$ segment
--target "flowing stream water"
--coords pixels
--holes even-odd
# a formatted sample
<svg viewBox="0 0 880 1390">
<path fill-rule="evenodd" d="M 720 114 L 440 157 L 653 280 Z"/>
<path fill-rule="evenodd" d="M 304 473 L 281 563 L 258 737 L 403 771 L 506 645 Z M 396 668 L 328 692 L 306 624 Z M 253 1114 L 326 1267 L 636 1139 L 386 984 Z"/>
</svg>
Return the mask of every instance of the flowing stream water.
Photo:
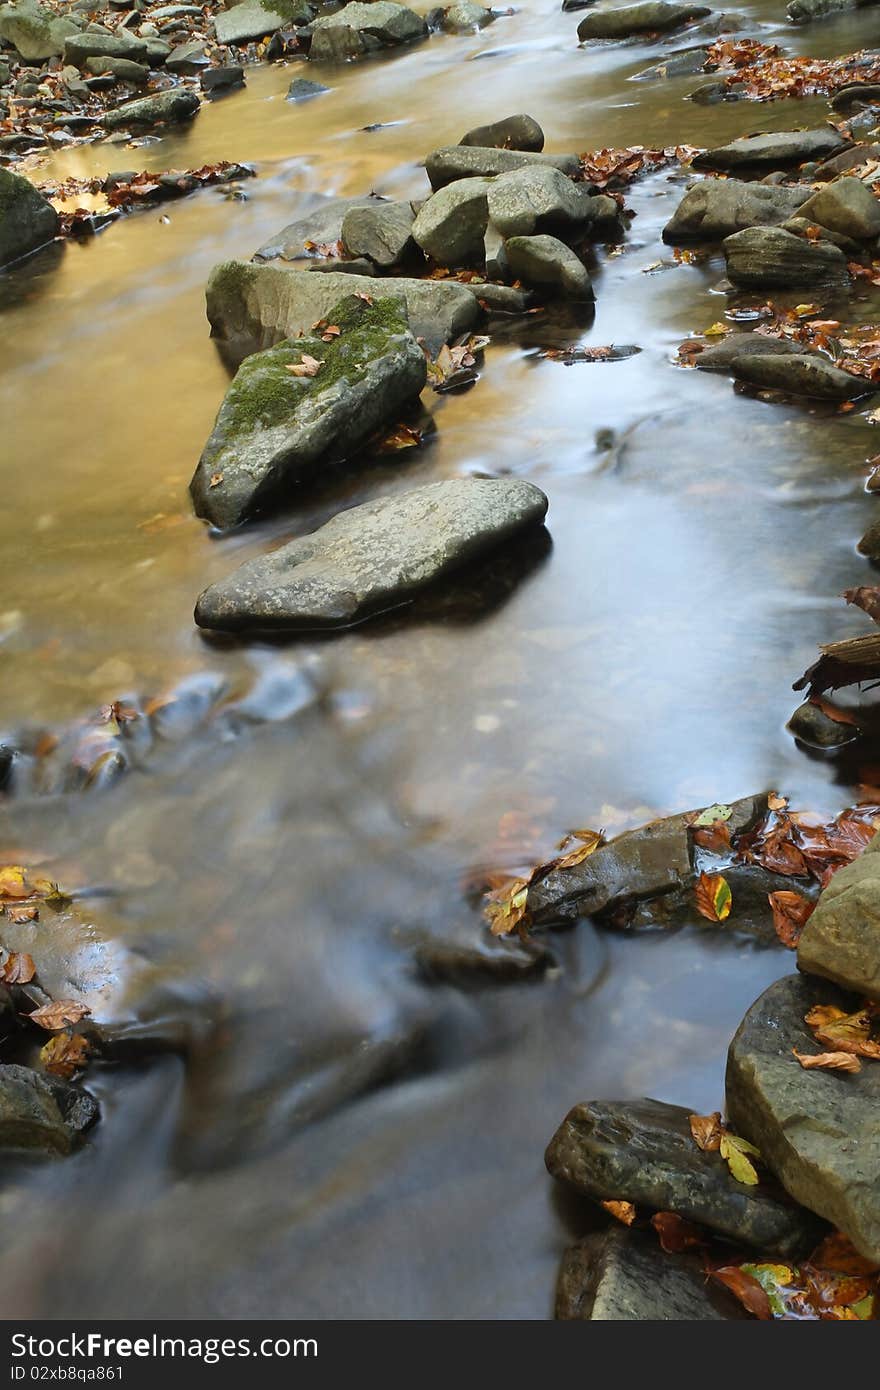
<svg viewBox="0 0 880 1390">
<path fill-rule="evenodd" d="M 676 935 L 615 936 L 583 925 L 550 939 L 551 968 L 510 980 L 430 981 L 415 964 L 426 940 L 493 950 L 463 885 L 481 870 L 540 860 L 571 825 L 621 830 L 658 815 L 779 786 L 800 806 L 835 811 L 854 796 L 837 764 L 799 749 L 783 726 L 797 701 L 790 688 L 822 642 L 863 628 L 837 595 L 866 578 L 854 544 L 874 515 L 863 478 L 877 438 L 863 418 L 737 396 L 728 381 L 671 365 L 678 342 L 724 315 L 723 260 L 648 270 L 672 255 L 659 238 L 686 182 L 675 165 L 634 184 L 626 200 L 637 212 L 621 255 L 596 252 L 596 321 L 585 330 L 546 315 L 495 326 L 479 382 L 468 393 L 425 397 L 435 432 L 426 448 L 384 457 L 290 513 L 215 540 L 190 513 L 186 487 L 229 378 L 208 335 L 202 291 L 212 264 L 251 252 L 325 193 L 424 196 L 423 155 L 482 122 L 525 109 L 543 124 L 549 150 L 720 142 L 742 133 L 823 122 L 824 100 L 698 106 L 683 99 L 700 79 L 630 80 L 670 50 L 663 42 L 577 49 L 577 19 L 550 0 L 529 0 L 478 35 L 445 37 L 318 76 L 333 90 L 302 105 L 284 100 L 292 78 L 316 75 L 306 62 L 249 68 L 247 88 L 208 105 L 190 126 L 133 149 L 88 144 L 53 156 L 34 177 L 251 160 L 259 171 L 241 202 L 213 190 L 119 221 L 91 243 L 66 245 L 0 277 L 0 402 L 3 510 L 0 725 L 61 725 L 132 691 L 148 695 L 207 671 L 232 694 L 249 689 L 259 717 L 218 738 L 207 728 L 183 749 L 107 791 L 11 801 L 0 813 L 3 847 L 89 889 L 84 908 L 99 931 L 146 954 L 186 1009 L 196 1040 L 187 1063 L 174 1053 L 88 1072 L 104 1116 L 81 1153 L 62 1163 L 14 1168 L 1 1191 L 0 1303 L 5 1316 L 548 1317 L 559 1253 L 589 1216 L 557 1195 L 542 1166 L 543 1146 L 577 1099 L 650 1095 L 706 1111 L 722 1104 L 725 1048 L 746 1007 L 793 959 L 695 923 Z M 527 553 L 517 572 L 463 584 L 445 607 L 394 616 L 336 636 L 270 644 L 208 641 L 191 622 L 197 592 L 241 561 L 361 500 L 472 472 L 526 476 L 548 492 L 550 546 Z M 796 31 L 768 1 L 743 8 L 744 33 L 821 55 L 847 52 L 876 40 L 876 10 Z M 568 366 L 536 355 L 540 345 L 637 343 L 642 353 L 614 364 Z M 859 308 L 868 322 L 880 308 L 873 291 Z"/>
</svg>

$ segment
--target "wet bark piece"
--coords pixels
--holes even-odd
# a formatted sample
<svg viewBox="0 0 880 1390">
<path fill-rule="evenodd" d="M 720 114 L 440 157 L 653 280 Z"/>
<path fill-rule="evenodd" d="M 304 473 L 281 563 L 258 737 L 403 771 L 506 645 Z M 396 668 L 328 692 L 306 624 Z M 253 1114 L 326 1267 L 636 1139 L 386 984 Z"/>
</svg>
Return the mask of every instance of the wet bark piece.
<svg viewBox="0 0 880 1390">
<path fill-rule="evenodd" d="M 773 984 L 748 1011 L 731 1044 L 728 1056 L 726 1090 L 728 1115 L 735 1129 L 758 1146 L 765 1160 L 794 1199 L 818 1213 L 847 1234 L 860 1253 L 880 1261 L 880 1062 L 865 1060 L 858 1074 L 802 1069 L 791 1049 L 810 1054 L 822 1051 L 803 1018 L 815 1004 L 833 1004 L 849 1012 L 859 1008 L 859 996 L 848 995 L 823 981 L 792 975 Z"/>
<path fill-rule="evenodd" d="M 858 858 L 838 871 L 821 894 L 817 907 L 804 928 L 798 948 L 798 966 L 806 972 L 824 977 L 843 987 L 880 1001 L 880 842 L 875 838 Z M 880 1061 L 876 1068 L 880 1075 Z"/>
<path fill-rule="evenodd" d="M 604 1231 L 593 1233 L 565 1251 L 560 1268 L 556 1291 L 555 1314 L 556 1320 L 627 1320 L 650 1321 L 685 1320 L 742 1320 L 746 1315 L 738 1301 L 725 1290 L 707 1280 L 698 1255 L 666 1254 L 653 1236 L 613 1226 Z"/>
<path fill-rule="evenodd" d="M 548 1146 L 544 1160 L 551 1175 L 594 1200 L 625 1200 L 652 1211 L 670 1211 L 728 1237 L 768 1252 L 790 1255 L 808 1250 L 821 1236 L 821 1222 L 763 1184 L 756 1187 L 737 1182 L 720 1153 L 700 1151 L 692 1136 L 688 1109 L 648 1099 L 628 1102 L 592 1102 L 576 1105 L 567 1115 Z"/>
</svg>

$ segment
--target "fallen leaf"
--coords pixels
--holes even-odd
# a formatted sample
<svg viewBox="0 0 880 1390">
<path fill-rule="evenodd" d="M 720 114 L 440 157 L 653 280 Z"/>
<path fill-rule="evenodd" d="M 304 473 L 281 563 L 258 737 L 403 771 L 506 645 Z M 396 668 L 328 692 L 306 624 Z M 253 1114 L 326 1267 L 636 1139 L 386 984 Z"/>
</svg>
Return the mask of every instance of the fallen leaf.
<svg viewBox="0 0 880 1390">
<path fill-rule="evenodd" d="M 573 841 L 577 842 L 577 847 L 563 854 L 554 861 L 554 868 L 564 869 L 574 867 L 583 862 L 606 842 L 603 834 L 589 829 L 582 830 L 573 830 L 559 843 L 558 850 L 564 850 Z"/>
<path fill-rule="evenodd" d="M 815 1054 L 804 1054 L 793 1048 L 793 1054 L 804 1069 L 812 1069 L 833 1070 L 851 1073 L 858 1073 L 861 1069 L 861 1064 L 857 1056 L 847 1052 L 830 1052 Z"/>
<path fill-rule="evenodd" d="M 756 1278 L 741 1267 L 733 1265 L 710 1270 L 710 1277 L 728 1288 L 751 1314 L 761 1320 L 772 1320 L 773 1316 L 768 1296 Z"/>
<path fill-rule="evenodd" d="M 788 949 L 796 949 L 805 923 L 813 912 L 815 904 L 797 892 L 786 890 L 779 890 L 767 896 L 773 913 L 773 924 L 778 938 Z"/>
<path fill-rule="evenodd" d="M 40 1050 L 40 1061 L 47 1072 L 69 1079 L 86 1064 L 91 1049 L 88 1038 L 78 1034 L 57 1033 Z"/>
<path fill-rule="evenodd" d="M 413 427 L 401 423 L 382 438 L 377 447 L 380 453 L 388 453 L 422 445 L 423 436 L 421 431 Z"/>
<path fill-rule="evenodd" d="M 839 1231 L 835 1231 L 826 1237 L 811 1255 L 809 1262 L 811 1266 L 852 1275 L 862 1275 L 880 1272 L 880 1263 L 862 1255 L 856 1250 L 849 1238 Z"/>
<path fill-rule="evenodd" d="M 224 481 L 224 476 L 222 472 L 215 472 L 210 476 L 209 483 L 209 487 L 214 488 L 220 485 Z"/>
<path fill-rule="evenodd" d="M 703 332 L 705 337 L 723 336 L 728 334 L 732 331 L 731 326 L 719 321 L 714 323 Z"/>
<path fill-rule="evenodd" d="M 805 1020 L 812 1029 L 816 1041 L 826 1045 L 830 1050 L 849 1053 L 857 1056 L 875 1059 L 880 1058 L 880 1043 L 874 1035 L 877 1030 L 878 1020 L 870 1006 L 848 1015 L 840 1013 L 835 1018 L 825 1018 L 820 1022 L 815 1021 L 818 1010 L 810 1010 Z"/>
<path fill-rule="evenodd" d="M 36 973 L 36 968 L 32 957 L 26 953 L 10 952 L 7 958 L 0 969 L 0 979 L 6 985 L 23 985 L 32 981 Z"/>
<path fill-rule="evenodd" d="M 617 1200 L 606 1200 L 601 1202 L 601 1206 L 617 1220 L 626 1226 L 631 1226 L 636 1218 L 636 1208 L 631 1202 Z"/>
<path fill-rule="evenodd" d="M 661 1247 L 667 1253 L 677 1253 L 688 1249 L 707 1245 L 707 1237 L 700 1227 L 671 1212 L 656 1212 L 651 1219 L 651 1225 L 657 1233 Z"/>
<path fill-rule="evenodd" d="M 854 605 L 860 608 L 876 622 L 880 623 L 880 586 L 858 586 L 845 591 L 843 596 L 848 604 Z"/>
<path fill-rule="evenodd" d="M 527 911 L 527 903 L 529 880 L 515 879 L 504 888 L 493 890 L 487 897 L 484 911 L 493 935 L 506 935 L 525 922 Z"/>
<path fill-rule="evenodd" d="M 732 896 L 730 888 L 723 876 L 700 873 L 695 886 L 695 895 L 697 910 L 706 919 L 717 922 L 724 921 L 729 916 L 732 904 Z"/>
<path fill-rule="evenodd" d="M 5 909 L 5 914 L 10 921 L 15 924 L 22 924 L 39 919 L 39 909 L 35 904 L 29 903 L 17 904 L 9 903 Z"/>
<path fill-rule="evenodd" d="M 23 867 L 14 865 L 0 867 L 0 898 L 27 898 L 30 894 L 30 890 L 26 884 L 26 872 Z"/>
<path fill-rule="evenodd" d="M 702 811 L 691 823 L 696 828 L 712 826 L 719 821 L 727 822 L 732 817 L 732 807 L 722 804 L 715 804 Z"/>
<path fill-rule="evenodd" d="M 303 353 L 300 362 L 286 365 L 286 370 L 294 376 L 300 378 L 313 378 L 323 365 L 323 361 L 319 361 L 309 354 Z"/>
<path fill-rule="evenodd" d="M 732 1176 L 736 1181 L 749 1186 L 758 1185 L 759 1176 L 749 1156 L 760 1157 L 760 1151 L 747 1141 L 726 1131 L 721 1138 L 719 1149 L 721 1157 L 725 1159 Z"/>
<path fill-rule="evenodd" d="M 60 1000 L 51 1002 L 42 1006 L 27 1016 L 31 1022 L 36 1023 L 47 1031 L 53 1032 L 69 1024 L 76 1024 L 92 1012 L 88 1007 L 79 1002 L 71 1000 Z"/>
<path fill-rule="evenodd" d="M 321 334 L 322 341 L 328 343 L 339 337 L 341 333 L 341 329 L 336 325 L 328 325 Z"/>
<path fill-rule="evenodd" d="M 700 1149 L 707 1152 L 713 1152 L 719 1149 L 724 1130 L 720 1112 L 716 1112 L 706 1116 L 690 1115 L 689 1120 L 691 1132 L 695 1142 Z"/>
</svg>

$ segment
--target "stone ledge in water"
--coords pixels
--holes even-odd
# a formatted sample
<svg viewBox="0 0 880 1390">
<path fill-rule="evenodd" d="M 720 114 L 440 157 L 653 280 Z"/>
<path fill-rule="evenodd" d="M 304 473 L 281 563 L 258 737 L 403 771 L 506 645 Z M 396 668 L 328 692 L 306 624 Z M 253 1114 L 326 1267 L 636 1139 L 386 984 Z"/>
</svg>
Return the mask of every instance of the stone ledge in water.
<svg viewBox="0 0 880 1390">
<path fill-rule="evenodd" d="M 699 170 L 731 171 L 740 168 L 757 168 L 778 169 L 786 165 L 825 159 L 842 151 L 851 143 L 830 125 L 818 129 L 778 132 L 740 137 L 725 145 L 705 151 L 693 159 L 692 168 Z"/>
<path fill-rule="evenodd" d="M 864 1255 L 880 1262 L 880 1064 L 867 1059 L 857 1075 L 801 1067 L 791 1050 L 812 1054 L 823 1050 L 803 1021 L 807 1012 L 817 1004 L 833 1004 L 850 1013 L 859 1007 L 859 997 L 845 994 L 825 981 L 794 975 L 775 982 L 749 1010 L 730 1045 L 726 1081 L 727 1110 L 734 1128 L 759 1148 L 764 1159 L 793 1198 L 840 1228 Z"/>
<path fill-rule="evenodd" d="M 356 209 L 388 206 L 387 201 L 371 196 L 361 197 L 323 198 L 303 216 L 286 226 L 272 238 L 262 244 L 254 254 L 254 260 L 261 262 L 276 260 L 294 261 L 310 259 L 317 254 L 315 247 L 331 247 L 341 239 L 343 222 L 349 212 Z"/>
<path fill-rule="evenodd" d="M 286 341 L 245 359 L 229 389 L 190 486 L 196 513 L 220 528 L 234 526 L 283 493 L 288 496 L 308 485 L 326 464 L 346 458 L 418 396 L 426 381 L 426 359 L 408 328 L 402 305 L 391 297 L 369 303 L 353 294 L 331 308 L 327 321 L 342 332 L 328 343 L 317 334 Z M 310 375 L 297 375 L 290 370 L 310 360 L 321 365 Z"/>
<path fill-rule="evenodd" d="M 853 400 L 870 393 L 876 389 L 870 382 L 840 369 L 819 353 L 783 354 L 764 354 L 755 353 L 738 356 L 732 363 L 730 370 L 735 379 L 759 388 L 778 390 L 793 395 L 835 401 Z"/>
<path fill-rule="evenodd" d="M 54 239 L 58 225 L 58 214 L 45 197 L 25 178 L 0 167 L 0 268 L 23 258 Z"/>
<path fill-rule="evenodd" d="M 401 604 L 432 583 L 543 521 L 548 506 L 546 496 L 534 485 L 518 479 L 462 479 L 445 481 L 362 505 L 336 515 L 319 530 L 249 562 L 199 596 L 194 619 L 202 627 L 231 631 L 347 626 L 376 612 Z"/>
<path fill-rule="evenodd" d="M 622 1200 L 656 1211 L 670 1211 L 728 1237 L 773 1253 L 791 1255 L 810 1250 L 822 1236 L 821 1223 L 811 1214 L 763 1185 L 750 1187 L 736 1181 L 719 1152 L 703 1152 L 692 1138 L 688 1109 L 647 1099 L 623 1102 L 599 1101 L 575 1105 L 560 1125 L 546 1150 L 545 1163 L 552 1176 L 595 1201 Z"/>
<path fill-rule="evenodd" d="M 857 9 L 863 5 L 864 0 L 791 0 L 785 11 L 790 22 L 800 24 L 836 15 L 842 12 Z"/>
<path fill-rule="evenodd" d="M 451 5 L 442 12 L 441 26 L 444 31 L 451 33 L 467 33 L 487 27 L 496 17 L 494 11 L 470 0 L 460 0 Z"/>
<path fill-rule="evenodd" d="M 839 985 L 880 1001 L 880 842 L 876 837 L 858 858 L 838 871 L 821 894 L 817 907 L 804 928 L 798 950 L 798 965 L 804 971 L 827 978 Z M 852 732 L 849 726 L 843 726 L 847 732 Z"/>
<path fill-rule="evenodd" d="M 311 6 L 303 0 L 242 0 L 242 2 L 227 10 L 218 12 L 214 17 L 215 34 L 220 44 L 244 44 L 276 32 L 282 28 L 308 24 L 315 13 Z"/>
<path fill-rule="evenodd" d="M 27 1067 L 9 1064 L 0 1066 L 0 1151 L 40 1151 L 60 1155 L 69 1154 L 99 1117 L 99 1105 L 91 1093 L 50 1075 L 37 1072 Z"/>
<path fill-rule="evenodd" d="M 750 183 L 731 178 L 723 180 L 705 179 L 689 188 L 663 232 L 663 240 L 669 244 L 691 241 L 717 241 L 748 227 L 766 225 L 780 225 L 796 213 L 810 197 L 812 191 L 808 186 L 797 188 Z"/>
<path fill-rule="evenodd" d="M 163 123 L 175 123 L 192 119 L 198 112 L 201 104 L 198 94 L 190 89 L 180 87 L 167 90 L 152 96 L 138 98 L 106 113 L 100 120 L 104 127 L 111 130 L 130 125 L 151 125 Z"/>
<path fill-rule="evenodd" d="M 646 0 L 646 3 L 593 12 L 580 22 L 577 32 L 579 41 L 584 42 L 593 39 L 620 39 L 647 32 L 665 32 L 683 25 L 691 20 L 705 18 L 713 12 L 707 6 L 668 3 L 664 0 Z"/>
<path fill-rule="evenodd" d="M 459 144 L 464 147 L 493 148 L 539 153 L 543 150 L 545 139 L 544 132 L 536 120 L 529 115 L 521 113 L 507 117 L 493 123 L 471 129 L 462 138 Z"/>
<path fill-rule="evenodd" d="M 370 3 L 353 0 L 337 13 L 319 18 L 313 25 L 310 59 L 320 61 L 343 61 L 383 47 L 398 46 L 426 37 L 428 29 L 424 19 L 406 6 L 387 0 L 374 0 Z"/>
<path fill-rule="evenodd" d="M 722 244 L 730 282 L 738 288 L 788 287 L 834 283 L 845 283 L 848 279 L 847 259 L 841 250 L 827 242 L 809 241 L 779 227 L 751 227 L 726 238 Z"/>
<path fill-rule="evenodd" d="M 581 170 L 580 162 L 575 154 L 550 154 L 461 144 L 439 148 L 426 156 L 425 167 L 432 189 L 436 191 L 448 184 L 464 178 L 491 178 L 514 170 L 536 165 L 556 167 L 568 176 L 576 176 Z"/>
<path fill-rule="evenodd" d="M 697 1255 L 664 1253 L 655 1237 L 616 1225 L 588 1235 L 564 1253 L 558 1276 L 554 1317 L 558 1320 L 632 1320 L 636 1321 L 699 1320 L 743 1320 L 747 1315 L 738 1301 L 722 1287 L 706 1278 L 701 1259 Z"/>
<path fill-rule="evenodd" d="M 733 334 L 721 342 L 705 349 L 694 358 L 694 365 L 700 370 L 724 372 L 731 372 L 737 362 L 749 357 L 810 355 L 811 349 L 792 340 L 772 338 L 752 330 Z"/>
<path fill-rule="evenodd" d="M 336 303 L 352 292 L 353 283 L 349 275 L 335 270 L 320 274 L 274 266 L 228 261 L 214 268 L 206 286 L 206 309 L 213 336 L 226 345 L 228 357 L 239 362 L 247 355 L 309 330 L 315 322 L 326 317 Z M 432 351 L 471 329 L 482 314 L 476 297 L 458 282 L 396 278 L 381 279 L 362 275 L 357 278 L 355 289 L 374 298 L 391 297 L 403 303 L 412 334 L 424 340 Z"/>
</svg>

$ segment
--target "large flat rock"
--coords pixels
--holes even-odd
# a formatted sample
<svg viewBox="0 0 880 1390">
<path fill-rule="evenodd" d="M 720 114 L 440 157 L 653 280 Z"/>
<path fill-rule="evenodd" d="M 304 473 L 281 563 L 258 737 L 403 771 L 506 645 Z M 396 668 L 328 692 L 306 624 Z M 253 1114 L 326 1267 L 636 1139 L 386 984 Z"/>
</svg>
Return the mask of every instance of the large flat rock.
<svg viewBox="0 0 880 1390">
<path fill-rule="evenodd" d="M 557 168 L 566 175 L 575 176 L 580 170 L 580 162 L 575 154 L 551 154 L 490 147 L 456 145 L 438 148 L 426 157 L 425 166 L 432 189 L 437 190 L 460 179 L 471 178 L 490 178 L 519 169 L 536 166 Z"/>
<path fill-rule="evenodd" d="M 751 353 L 734 359 L 730 370 L 736 379 L 758 387 L 779 390 L 796 396 L 837 401 L 853 400 L 868 393 L 873 389 L 871 383 L 835 367 L 828 359 L 818 353 L 770 354 Z"/>
<path fill-rule="evenodd" d="M 773 984 L 748 1011 L 729 1048 L 726 1082 L 727 1108 L 732 1125 L 759 1148 L 767 1164 L 794 1198 L 844 1231 L 863 1254 L 880 1262 L 880 1061 L 865 1060 L 858 1074 L 801 1068 L 791 1049 L 811 1055 L 824 1050 L 802 1020 L 815 1004 L 832 1004 L 851 1012 L 859 1007 L 859 999 L 823 981 L 794 974 Z"/>
<path fill-rule="evenodd" d="M 810 187 L 788 187 L 745 182 L 732 178 L 723 180 L 705 179 L 688 189 L 674 214 L 663 230 L 663 239 L 668 243 L 720 240 L 747 227 L 766 225 L 780 225 L 794 215 L 810 196 Z"/>
<path fill-rule="evenodd" d="M 396 419 L 399 411 L 417 397 L 426 381 L 426 357 L 408 329 L 402 304 L 395 298 L 378 299 L 369 304 L 352 293 L 330 310 L 329 320 L 339 335 L 325 343 L 319 333 L 283 342 L 245 359 L 228 391 L 192 481 L 191 493 L 197 513 L 219 527 L 231 527 L 282 496 L 300 494 L 328 465 L 349 457 L 377 430 Z M 314 375 L 296 375 L 305 360 Z"/>
<path fill-rule="evenodd" d="M 730 281 L 738 288 L 782 288 L 847 282 L 848 277 L 847 258 L 839 248 L 825 241 L 809 241 L 779 227 L 753 226 L 726 238 L 722 244 Z"/>
<path fill-rule="evenodd" d="M 821 1227 L 814 1217 L 764 1185 L 749 1186 L 736 1181 L 719 1152 L 703 1152 L 692 1138 L 688 1109 L 652 1100 L 619 1102 L 592 1102 L 575 1105 L 560 1125 L 546 1150 L 545 1164 L 552 1175 L 593 1200 L 623 1200 L 652 1211 L 671 1211 L 727 1237 L 768 1251 L 788 1255 L 808 1250 L 820 1238 Z"/>
<path fill-rule="evenodd" d="M 555 1314 L 556 1320 L 626 1320 L 649 1321 L 684 1320 L 741 1320 L 747 1317 L 741 1305 L 725 1289 L 707 1279 L 698 1256 L 691 1254 L 670 1254 L 663 1252 L 655 1236 L 617 1226 L 590 1234 L 566 1251 L 561 1262 L 556 1291 Z"/>
<path fill-rule="evenodd" d="M 431 583 L 510 540 L 516 533 L 543 521 L 548 501 L 539 489 L 524 480 L 467 478 L 441 482 L 358 506 L 335 516 L 319 530 L 246 563 L 226 579 L 205 590 L 196 604 L 195 619 L 200 626 L 225 630 L 347 626 L 375 612 L 401 604 Z"/>
<path fill-rule="evenodd" d="M 642 3 L 618 8 L 601 9 L 592 12 L 579 23 L 577 33 L 581 42 L 597 39 L 620 39 L 643 33 L 665 32 L 679 27 L 692 20 L 705 17 L 713 13 L 709 7 L 699 5 L 668 3 L 664 0 L 646 0 Z"/>
<path fill-rule="evenodd" d="M 727 172 L 742 168 L 762 168 L 774 170 L 793 164 L 829 158 L 846 148 L 849 143 L 834 127 L 828 125 L 816 129 L 778 132 L 740 137 L 724 145 L 705 151 L 694 158 L 691 165 L 695 168 Z"/>
<path fill-rule="evenodd" d="M 341 239 L 343 223 L 347 214 L 354 209 L 379 207 L 383 206 L 383 201 L 372 196 L 360 197 L 324 197 L 305 213 L 260 246 L 254 255 L 254 261 L 267 262 L 275 260 L 302 261 L 315 256 L 315 247 L 331 247 Z"/>
<path fill-rule="evenodd" d="M 876 1000 L 880 1000 L 880 841 L 876 837 L 861 855 L 850 864 L 838 870 L 822 893 L 816 908 L 803 930 L 798 949 L 798 964 L 801 969 Z"/>
<path fill-rule="evenodd" d="M 227 346 L 231 357 L 239 361 L 245 356 L 311 330 L 313 323 L 326 317 L 336 303 L 354 289 L 373 298 L 394 297 L 404 304 L 411 332 L 434 349 L 472 328 L 482 314 L 476 297 L 458 282 L 358 276 L 356 283 L 346 272 L 316 273 L 229 260 L 213 269 L 206 288 L 206 308 L 213 335 Z"/>
</svg>

